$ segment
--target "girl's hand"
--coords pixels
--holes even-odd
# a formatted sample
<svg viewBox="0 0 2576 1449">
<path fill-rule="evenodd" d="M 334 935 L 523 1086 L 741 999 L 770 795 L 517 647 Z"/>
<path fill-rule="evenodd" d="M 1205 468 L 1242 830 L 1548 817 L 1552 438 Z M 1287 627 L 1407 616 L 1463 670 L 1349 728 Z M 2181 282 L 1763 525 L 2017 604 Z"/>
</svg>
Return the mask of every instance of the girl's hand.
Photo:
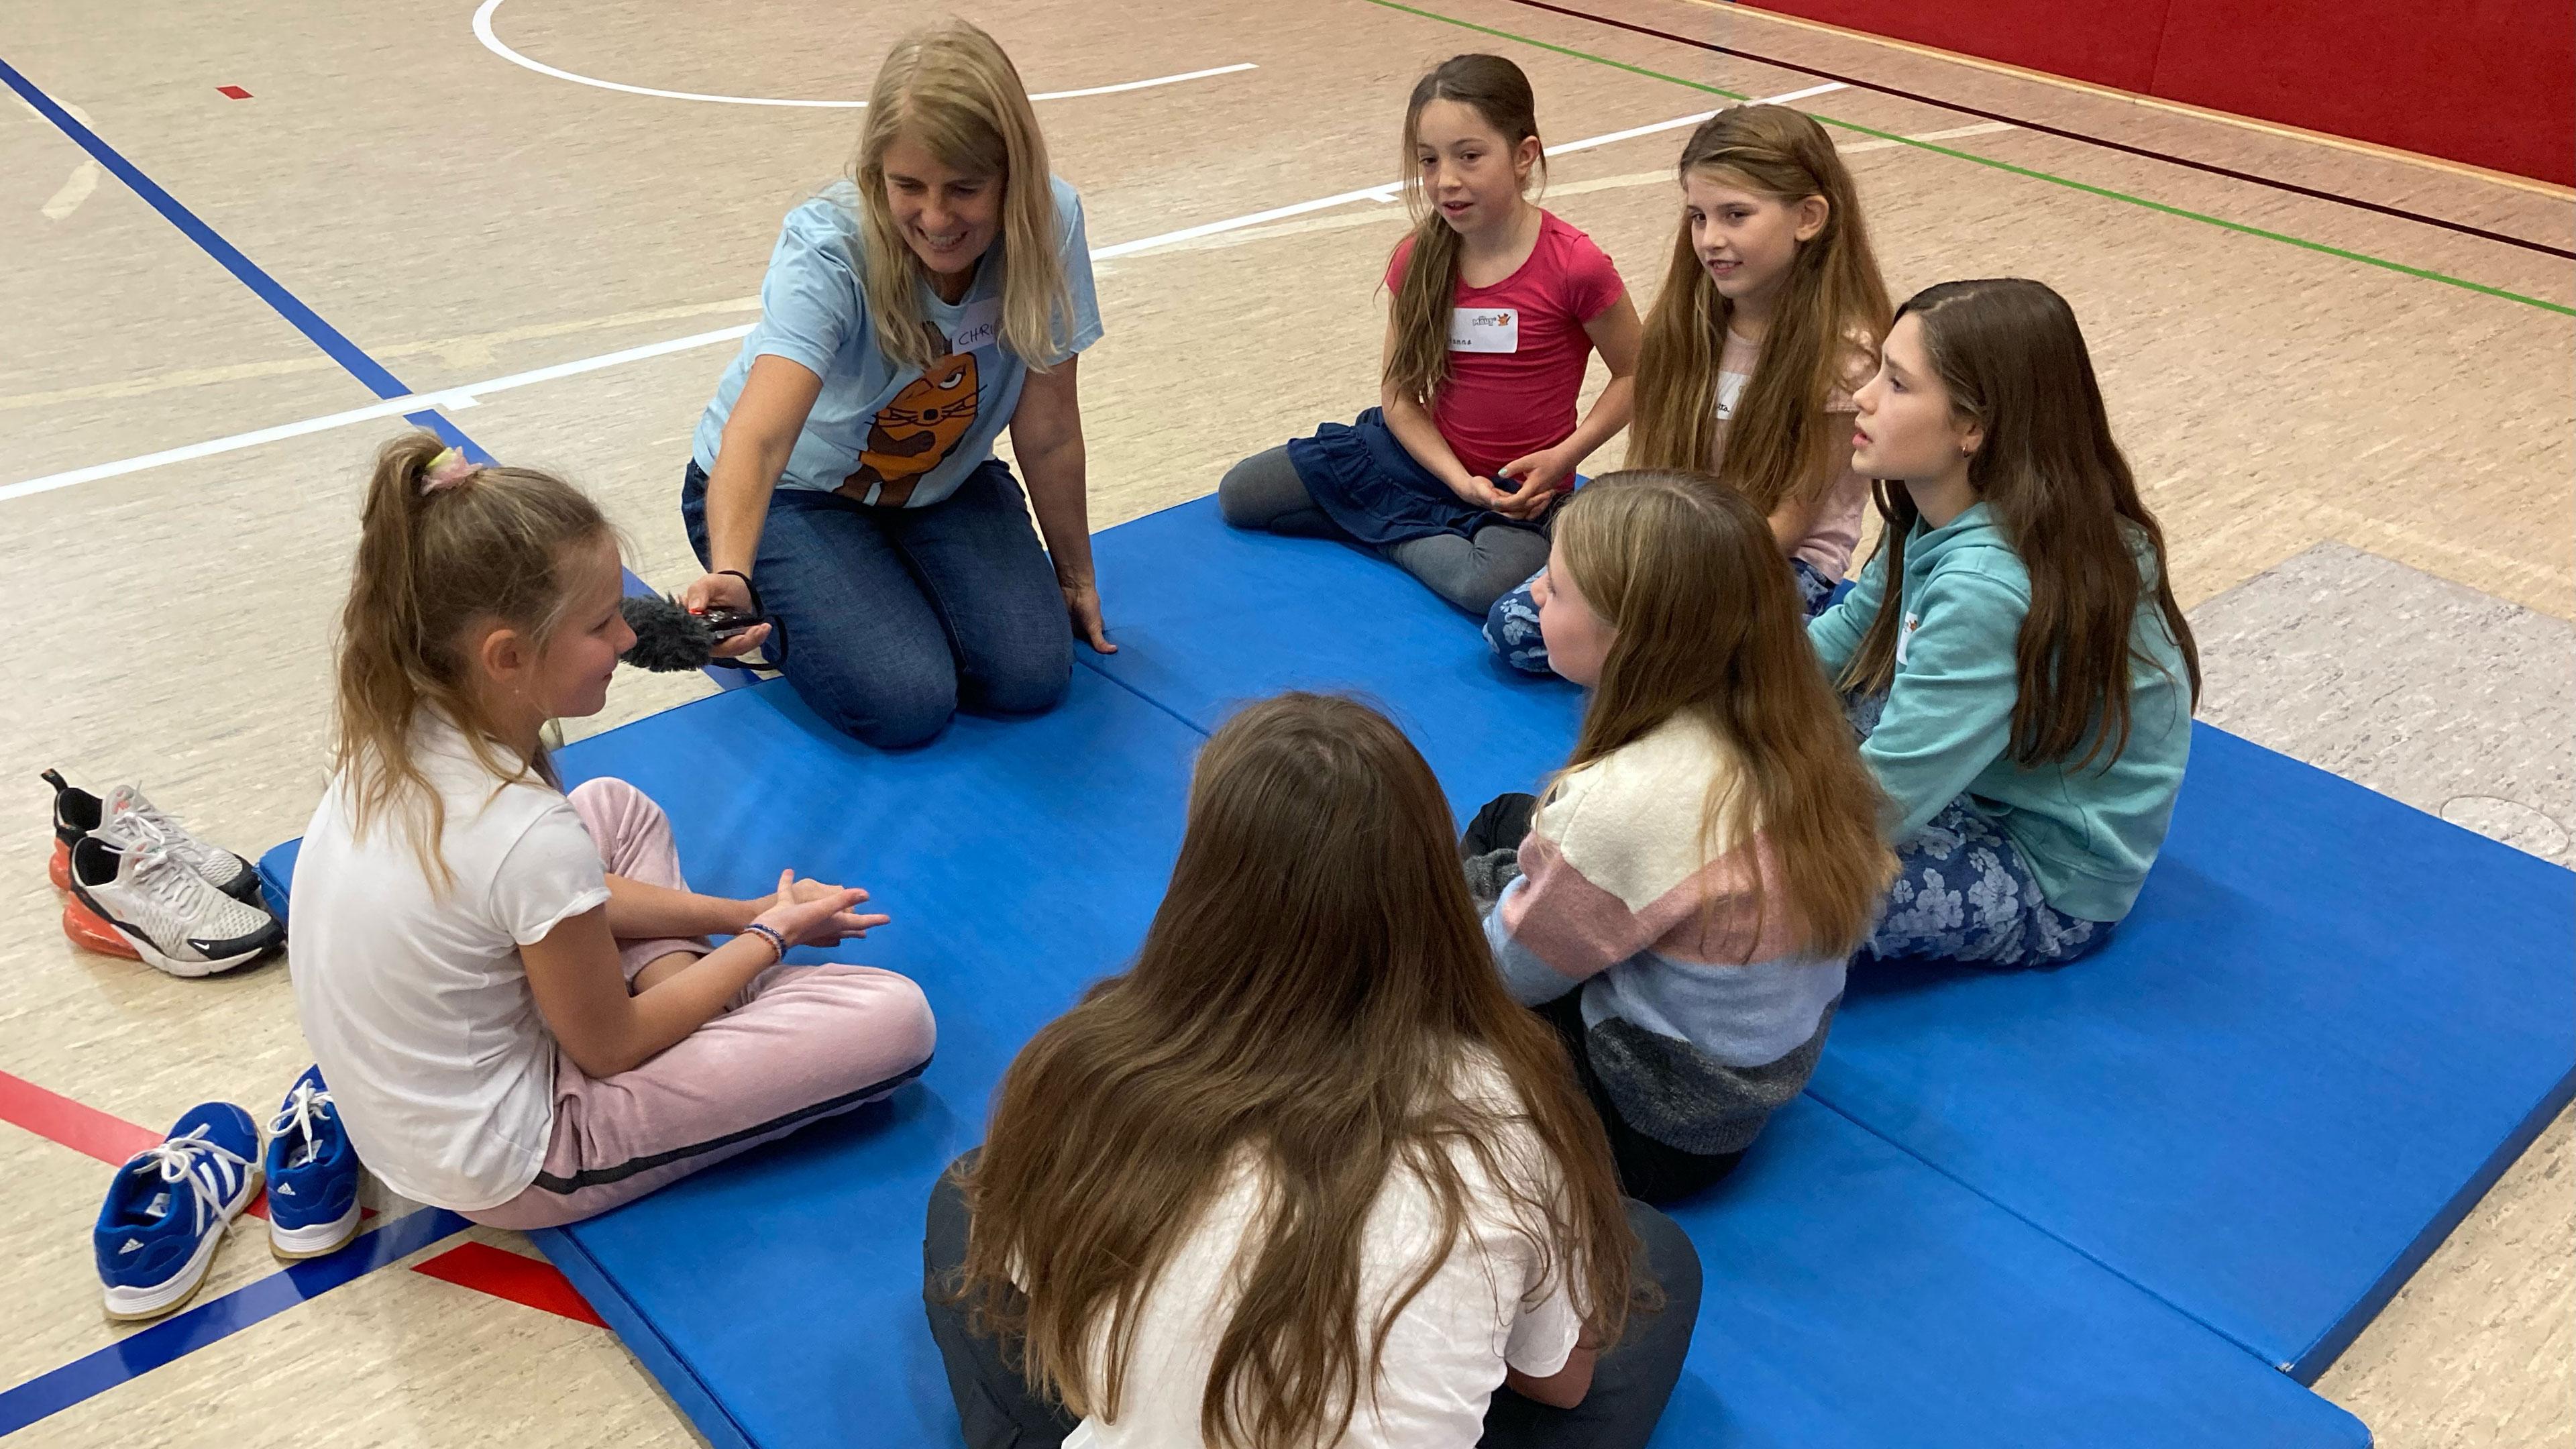
<svg viewBox="0 0 2576 1449">
<path fill-rule="evenodd" d="M 1515 518 L 1534 518 L 1555 502 L 1557 494 L 1570 488 L 1574 465 L 1553 448 L 1526 455 L 1507 463 L 1498 471 L 1503 478 L 1518 485 L 1514 493 L 1506 495 L 1507 505 L 1496 510 Z"/>
<path fill-rule="evenodd" d="M 679 596 L 681 605 L 695 614 L 712 607 L 723 607 L 749 613 L 754 607 L 748 583 L 732 574 L 709 573 L 691 583 Z M 713 647 L 712 654 L 719 658 L 735 657 L 757 648 L 770 634 L 771 626 L 764 623 Z"/>
<path fill-rule="evenodd" d="M 1096 586 L 1090 579 L 1068 580 L 1059 578 L 1060 586 L 1074 633 L 1085 640 L 1095 652 L 1103 655 L 1116 653 L 1118 646 L 1107 640 L 1100 600 Z"/>
<path fill-rule="evenodd" d="M 798 880 L 791 869 L 782 872 L 778 889 L 755 918 L 755 922 L 778 932 L 790 946 L 801 944 L 828 945 L 864 936 L 867 930 L 888 923 L 891 917 L 881 914 L 856 914 L 851 908 L 870 898 L 864 889 L 840 887 L 812 880 Z"/>
</svg>

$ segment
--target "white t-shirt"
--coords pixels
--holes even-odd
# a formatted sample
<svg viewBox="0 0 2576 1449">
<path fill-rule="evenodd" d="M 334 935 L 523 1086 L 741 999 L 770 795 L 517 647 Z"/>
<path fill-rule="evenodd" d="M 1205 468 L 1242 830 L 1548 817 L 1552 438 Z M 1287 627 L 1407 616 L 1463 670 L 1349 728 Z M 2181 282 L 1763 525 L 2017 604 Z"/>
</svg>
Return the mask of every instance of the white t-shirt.
<svg viewBox="0 0 2576 1449">
<path fill-rule="evenodd" d="M 1383 1350 L 1374 1410 L 1364 1393 L 1340 1446 L 1350 1449 L 1463 1449 L 1478 1443 L 1491 1394 L 1504 1382 L 1506 1366 L 1540 1378 L 1561 1371 L 1577 1343 L 1580 1322 L 1563 1275 L 1561 1252 L 1543 1269 L 1528 1234 L 1505 1215 L 1508 1200 L 1479 1169 L 1474 1154 L 1460 1149 L 1455 1158 L 1465 1179 L 1469 1217 L 1463 1235 L 1435 1276 L 1396 1319 Z M 1175 1252 L 1143 1308 L 1116 1424 L 1086 1418 L 1064 1442 L 1069 1449 L 1199 1449 L 1202 1400 L 1215 1348 L 1240 1296 L 1237 1251 L 1256 1247 L 1266 1169 L 1246 1148 L 1205 1215 Z M 1401 1171 L 1383 1190 L 1364 1227 L 1359 1321 L 1371 1331 L 1389 1299 L 1418 1273 L 1436 1245 L 1437 1206 L 1417 1176 Z M 1524 1128 L 1501 1153 L 1533 1194 L 1558 1192 L 1556 1168 Z M 1489 1067 L 1491 1087 L 1507 1095 L 1509 1085 Z"/>
<path fill-rule="evenodd" d="M 303 839 L 292 882 L 289 942 L 292 980 L 303 1029 L 359 1156 L 391 1189 L 416 1201 L 465 1212 L 498 1206 L 524 1191 L 542 1166 L 553 1123 L 556 1046 L 533 1001 L 518 949 L 609 899 L 599 850 L 563 794 L 537 783 L 501 784 L 477 762 L 454 727 L 435 721 L 417 732 L 413 754 L 445 801 L 443 855 L 455 882 L 441 895 L 423 874 L 400 816 L 376 820 L 363 841 L 355 837 L 344 778 L 334 778 Z"/>
</svg>

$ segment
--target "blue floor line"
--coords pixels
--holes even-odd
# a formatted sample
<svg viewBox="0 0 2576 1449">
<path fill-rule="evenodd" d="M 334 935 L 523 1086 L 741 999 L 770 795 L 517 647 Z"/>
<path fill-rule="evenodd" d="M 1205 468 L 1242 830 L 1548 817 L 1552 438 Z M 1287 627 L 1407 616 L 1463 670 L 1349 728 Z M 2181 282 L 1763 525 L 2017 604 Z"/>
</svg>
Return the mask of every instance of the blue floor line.
<svg viewBox="0 0 2576 1449">
<path fill-rule="evenodd" d="M 363 1235 L 338 1253 L 293 1264 L 131 1334 L 113 1344 L 0 1393 L 0 1436 L 5 1436 L 377 1270 L 463 1231 L 471 1224 L 453 1212 L 431 1208 L 411 1212 Z M 265 1243 L 234 1243 L 234 1252 L 258 1250 Z M 256 1222 L 250 1233 L 264 1238 L 266 1225 Z"/>
</svg>

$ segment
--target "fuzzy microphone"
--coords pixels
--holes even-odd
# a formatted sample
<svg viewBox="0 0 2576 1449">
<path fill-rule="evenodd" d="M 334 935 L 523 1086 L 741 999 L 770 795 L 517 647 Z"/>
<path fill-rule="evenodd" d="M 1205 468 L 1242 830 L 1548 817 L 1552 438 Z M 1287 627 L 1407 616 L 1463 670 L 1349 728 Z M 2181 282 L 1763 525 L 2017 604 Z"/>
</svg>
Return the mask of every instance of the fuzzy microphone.
<svg viewBox="0 0 2576 1449">
<path fill-rule="evenodd" d="M 676 672 L 702 668 L 714 661 L 714 646 L 767 621 L 756 615 L 721 608 L 694 614 L 674 600 L 656 595 L 630 595 L 621 600 L 620 611 L 637 640 L 621 658 L 622 663 L 654 672 Z"/>
</svg>

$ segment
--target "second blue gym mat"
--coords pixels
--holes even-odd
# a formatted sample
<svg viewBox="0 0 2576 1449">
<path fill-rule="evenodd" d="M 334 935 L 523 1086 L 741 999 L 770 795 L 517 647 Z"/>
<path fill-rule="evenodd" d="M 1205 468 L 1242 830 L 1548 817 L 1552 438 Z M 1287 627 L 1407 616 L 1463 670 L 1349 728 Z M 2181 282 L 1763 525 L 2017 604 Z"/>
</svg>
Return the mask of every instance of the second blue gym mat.
<svg viewBox="0 0 2576 1449">
<path fill-rule="evenodd" d="M 1861 1123 L 2306 1381 L 2322 1371 L 2569 1097 L 2576 1065 L 2576 875 L 2217 730 L 2201 726 L 2172 834 L 2132 918 L 2096 956 L 2055 973 L 1857 971 L 1812 1091 Z M 1205 499 L 1103 533 L 1095 552 L 1123 651 L 1095 665 L 1205 728 L 1242 700 L 1292 684 L 1362 691 L 1388 704 L 1438 769 L 1462 818 L 1499 791 L 1534 788 L 1571 745 L 1581 697 L 1568 685 L 1518 679 L 1489 655 L 1474 625 L 1390 565 L 1338 544 L 1232 532 Z"/>
</svg>

